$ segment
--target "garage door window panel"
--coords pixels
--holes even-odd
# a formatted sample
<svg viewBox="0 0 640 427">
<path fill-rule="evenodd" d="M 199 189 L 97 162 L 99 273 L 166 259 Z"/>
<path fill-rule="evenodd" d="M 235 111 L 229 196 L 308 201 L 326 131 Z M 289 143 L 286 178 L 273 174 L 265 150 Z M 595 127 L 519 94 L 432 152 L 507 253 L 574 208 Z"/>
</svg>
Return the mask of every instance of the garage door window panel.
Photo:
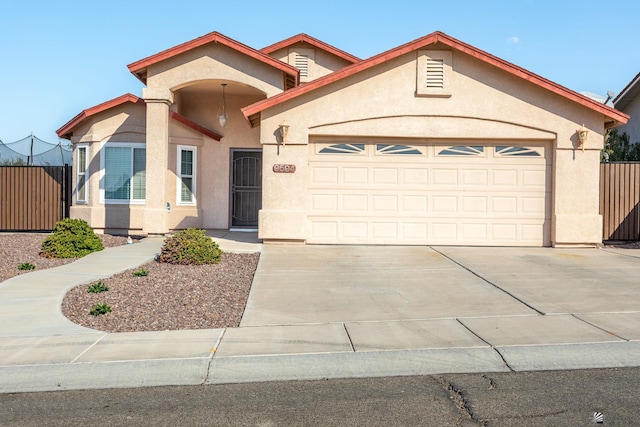
<svg viewBox="0 0 640 427">
<path fill-rule="evenodd" d="M 452 146 L 438 152 L 438 156 L 481 156 L 484 152 L 484 146 Z"/>
<path fill-rule="evenodd" d="M 502 157 L 512 156 L 535 157 L 539 157 L 542 155 L 534 149 L 526 147 L 502 146 L 495 146 L 495 155 Z"/>
<path fill-rule="evenodd" d="M 376 153 L 382 155 L 422 155 L 422 152 L 417 148 L 405 145 L 378 144 L 376 146 Z"/>
<path fill-rule="evenodd" d="M 320 149 L 319 154 L 344 154 L 359 155 L 365 154 L 365 144 L 351 144 L 346 143 L 342 144 L 336 144 Z"/>
</svg>

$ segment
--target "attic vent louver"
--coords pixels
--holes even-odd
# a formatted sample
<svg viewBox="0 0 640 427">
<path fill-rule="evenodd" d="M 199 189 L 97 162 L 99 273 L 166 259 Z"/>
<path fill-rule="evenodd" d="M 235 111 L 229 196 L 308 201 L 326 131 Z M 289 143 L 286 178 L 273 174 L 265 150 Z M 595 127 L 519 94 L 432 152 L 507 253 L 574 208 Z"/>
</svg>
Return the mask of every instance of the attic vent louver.
<svg viewBox="0 0 640 427">
<path fill-rule="evenodd" d="M 438 59 L 428 58 L 426 65 L 426 88 L 444 88 L 444 59 Z"/>
<path fill-rule="evenodd" d="M 309 59 L 308 55 L 297 54 L 296 53 L 294 66 L 298 69 L 300 70 L 300 77 L 308 77 Z"/>
</svg>

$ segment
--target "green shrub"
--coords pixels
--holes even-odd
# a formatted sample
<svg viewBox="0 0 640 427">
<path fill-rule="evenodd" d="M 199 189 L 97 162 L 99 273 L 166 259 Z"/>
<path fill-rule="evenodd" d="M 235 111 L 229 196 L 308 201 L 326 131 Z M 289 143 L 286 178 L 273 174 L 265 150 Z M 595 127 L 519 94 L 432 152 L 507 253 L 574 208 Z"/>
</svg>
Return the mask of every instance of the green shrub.
<svg viewBox="0 0 640 427">
<path fill-rule="evenodd" d="M 192 265 L 211 264 L 220 262 L 222 252 L 217 243 L 213 241 L 210 237 L 206 236 L 205 231 L 201 229 L 191 228 L 174 233 L 174 235 L 166 239 L 163 246 L 158 261 L 173 264 Z"/>
<path fill-rule="evenodd" d="M 104 248 L 101 240 L 84 220 L 67 218 L 62 220 L 57 223 L 51 235 L 44 240 L 42 244 L 42 255 L 49 258 L 75 258 L 82 257 L 92 252 L 103 250 Z"/>
<path fill-rule="evenodd" d="M 101 280 L 88 286 L 87 292 L 90 293 L 99 293 L 104 292 L 109 290 L 109 289 Z"/>
<path fill-rule="evenodd" d="M 140 269 L 133 272 L 132 271 L 133 276 L 139 277 L 143 277 L 148 276 L 149 272 L 149 270 L 142 268 L 140 268 Z"/>
<path fill-rule="evenodd" d="M 91 308 L 90 313 L 91 315 L 96 316 L 100 315 L 105 314 L 112 311 L 111 307 L 108 304 L 104 303 L 102 304 L 96 304 Z"/>
<path fill-rule="evenodd" d="M 23 263 L 18 266 L 18 270 L 26 271 L 30 271 L 35 269 L 37 267 L 33 264 L 28 262 L 24 262 L 26 263 Z"/>
</svg>

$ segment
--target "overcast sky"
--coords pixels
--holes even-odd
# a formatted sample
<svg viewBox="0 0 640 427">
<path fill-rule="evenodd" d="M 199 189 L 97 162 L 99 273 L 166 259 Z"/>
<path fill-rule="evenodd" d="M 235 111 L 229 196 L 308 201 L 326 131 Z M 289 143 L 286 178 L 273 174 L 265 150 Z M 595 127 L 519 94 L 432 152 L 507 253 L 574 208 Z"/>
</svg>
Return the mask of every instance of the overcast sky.
<svg viewBox="0 0 640 427">
<path fill-rule="evenodd" d="M 303 32 L 363 59 L 439 30 L 578 92 L 588 91 L 604 95 L 610 90 L 618 94 L 640 70 L 640 34 L 638 27 L 640 4 L 637 0 L 584 1 L 558 0 L 411 1 L 379 2 L 355 0 L 300 2 L 161 0 L 111 0 L 98 2 L 75 0 L 7 0 L 0 5 L 0 85 L 3 101 L 0 105 L 0 140 L 9 143 L 32 134 L 53 144 L 58 141 L 55 131 L 82 110 L 126 93 L 140 96 L 143 85 L 127 69 L 127 64 L 213 31 L 218 31 L 238 41 L 258 49 Z"/>
</svg>

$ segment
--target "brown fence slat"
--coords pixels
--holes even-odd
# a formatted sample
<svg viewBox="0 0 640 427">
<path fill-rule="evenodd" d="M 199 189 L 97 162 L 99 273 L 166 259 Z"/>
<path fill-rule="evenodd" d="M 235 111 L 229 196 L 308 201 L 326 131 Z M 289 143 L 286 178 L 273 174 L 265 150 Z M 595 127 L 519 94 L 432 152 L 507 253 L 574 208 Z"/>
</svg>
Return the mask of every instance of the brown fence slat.
<svg viewBox="0 0 640 427">
<path fill-rule="evenodd" d="M 71 166 L 1 166 L 0 171 L 0 231 L 51 231 L 58 221 L 69 216 L 69 211 L 71 200 Z"/>
<path fill-rule="evenodd" d="M 603 217 L 603 240 L 640 240 L 640 163 L 602 163 L 600 169 L 600 212 Z"/>
</svg>

